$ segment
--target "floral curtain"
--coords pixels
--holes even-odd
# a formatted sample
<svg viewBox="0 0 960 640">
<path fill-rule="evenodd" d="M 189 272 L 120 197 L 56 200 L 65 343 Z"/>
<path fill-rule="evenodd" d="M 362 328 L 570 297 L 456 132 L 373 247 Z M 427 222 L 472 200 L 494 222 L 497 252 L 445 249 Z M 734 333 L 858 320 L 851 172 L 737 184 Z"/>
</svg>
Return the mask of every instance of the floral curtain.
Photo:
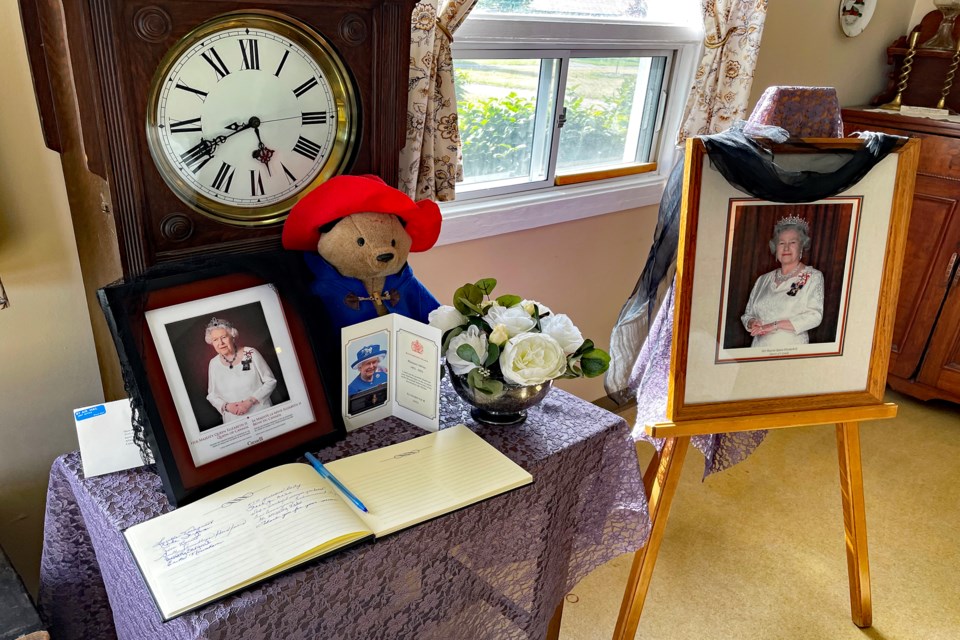
<svg viewBox="0 0 960 640">
<path fill-rule="evenodd" d="M 737 120 L 745 117 L 760 45 L 768 0 L 701 0 L 705 31 L 705 51 L 695 77 L 695 82 L 687 102 L 677 143 L 681 144 L 690 136 L 718 133 L 727 129 Z"/>
<path fill-rule="evenodd" d="M 400 189 L 416 200 L 428 198 L 439 201 L 454 200 L 455 182 L 462 180 L 462 155 L 458 124 L 451 49 L 453 34 L 467 17 L 477 0 L 441 0 L 439 12 L 437 6 L 438 0 L 421 0 L 415 7 L 412 14 L 410 67 L 406 142 L 400 157 Z"/>
</svg>

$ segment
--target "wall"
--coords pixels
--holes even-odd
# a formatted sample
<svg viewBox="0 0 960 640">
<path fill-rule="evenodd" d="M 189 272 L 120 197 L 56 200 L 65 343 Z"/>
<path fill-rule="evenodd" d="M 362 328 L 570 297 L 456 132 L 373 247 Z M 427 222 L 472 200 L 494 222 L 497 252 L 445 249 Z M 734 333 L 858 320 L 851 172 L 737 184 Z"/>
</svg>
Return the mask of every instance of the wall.
<svg viewBox="0 0 960 640">
<path fill-rule="evenodd" d="M 751 103 L 755 102 L 766 87 L 776 85 L 836 86 L 841 106 L 864 105 L 885 86 L 889 69 L 886 63 L 886 48 L 898 37 L 905 34 L 912 25 L 913 2 L 878 0 L 873 18 L 865 30 L 857 37 L 847 38 L 839 27 L 837 0 L 770 0 L 762 40 L 752 92 Z M 918 4 L 927 4 L 932 0 L 919 0 Z"/>
<path fill-rule="evenodd" d="M 934 5 L 933 0 L 917 0 L 917 1 L 912 13 L 909 24 L 910 28 L 916 26 L 922 19 L 925 15 L 931 11 L 937 11 L 937 9 Z"/>
<path fill-rule="evenodd" d="M 30 589 L 35 589 L 38 571 L 47 478 L 53 458 L 77 447 L 70 410 L 102 401 L 102 393 L 59 156 L 44 147 L 26 56 L 17 2 L 0 2 L 0 81 L 3 87 L 3 102 L 0 111 L 0 243 L 0 273 L 13 306 L 0 312 L 0 525 L 0 541 Z"/>
</svg>

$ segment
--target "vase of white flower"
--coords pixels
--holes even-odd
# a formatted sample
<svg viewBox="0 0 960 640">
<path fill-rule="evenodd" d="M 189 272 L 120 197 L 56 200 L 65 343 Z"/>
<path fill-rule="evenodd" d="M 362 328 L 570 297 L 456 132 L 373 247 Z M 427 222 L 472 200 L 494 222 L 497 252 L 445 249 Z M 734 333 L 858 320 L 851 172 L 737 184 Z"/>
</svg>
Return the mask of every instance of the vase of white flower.
<svg viewBox="0 0 960 640">
<path fill-rule="evenodd" d="M 479 422 L 492 425 L 515 425 L 524 422 L 527 416 L 527 409 L 536 405 L 548 394 L 552 387 L 552 379 L 536 385 L 520 385 L 504 384 L 500 393 L 490 394 L 478 391 L 469 385 L 466 375 L 455 374 L 448 362 L 447 366 L 453 388 L 459 396 L 472 407 L 471 416 Z"/>
<path fill-rule="evenodd" d="M 541 401 L 548 393 L 555 378 L 597 377 L 609 368 L 609 355 L 583 336 L 567 315 L 553 313 L 548 307 L 534 300 L 526 300 L 514 295 L 502 295 L 493 300 L 490 296 L 497 280 L 488 278 L 461 287 L 454 293 L 454 306 L 442 306 L 429 314 L 429 323 L 443 331 L 443 351 L 454 388 L 463 400 L 475 408 L 470 413 L 476 420 L 490 424 L 518 424 L 526 418 L 526 409 Z"/>
</svg>

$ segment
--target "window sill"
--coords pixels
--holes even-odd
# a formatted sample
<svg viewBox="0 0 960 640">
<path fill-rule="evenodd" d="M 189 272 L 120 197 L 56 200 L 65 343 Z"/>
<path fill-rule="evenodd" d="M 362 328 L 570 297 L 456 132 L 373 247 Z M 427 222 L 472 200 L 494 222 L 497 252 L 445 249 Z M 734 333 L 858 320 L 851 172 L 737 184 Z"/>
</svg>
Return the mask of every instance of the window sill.
<svg viewBox="0 0 960 640">
<path fill-rule="evenodd" d="M 461 201 L 440 203 L 443 220 L 441 232 L 437 245 L 451 244 L 591 217 L 659 203 L 666 180 L 665 176 L 644 174 L 605 181 L 601 183 L 588 183 L 557 187 L 544 191 L 520 193 Z"/>
</svg>

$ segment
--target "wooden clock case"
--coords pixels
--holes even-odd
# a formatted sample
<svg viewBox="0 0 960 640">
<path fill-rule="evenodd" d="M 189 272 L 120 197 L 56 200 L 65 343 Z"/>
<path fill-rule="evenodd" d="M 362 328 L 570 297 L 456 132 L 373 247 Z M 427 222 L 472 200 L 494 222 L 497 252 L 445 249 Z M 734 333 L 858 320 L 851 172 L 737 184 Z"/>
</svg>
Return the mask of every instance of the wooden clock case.
<svg viewBox="0 0 960 640">
<path fill-rule="evenodd" d="M 360 105 L 360 131 L 358 145 L 348 173 L 372 173 L 396 184 L 400 152 L 405 137 L 411 13 L 417 0 L 72 0 L 20 0 L 20 9 L 46 146 L 60 153 L 101 370 L 108 397 L 119 395 L 112 343 L 95 298 L 96 289 L 120 277 L 136 276 L 152 265 L 204 254 L 278 249 L 282 225 L 243 228 L 216 221 L 191 209 L 170 191 L 157 171 L 147 147 L 145 125 L 149 86 L 163 55 L 181 38 L 200 23 L 227 12 L 254 9 L 276 11 L 309 25 L 333 45 L 353 77 Z"/>
</svg>

